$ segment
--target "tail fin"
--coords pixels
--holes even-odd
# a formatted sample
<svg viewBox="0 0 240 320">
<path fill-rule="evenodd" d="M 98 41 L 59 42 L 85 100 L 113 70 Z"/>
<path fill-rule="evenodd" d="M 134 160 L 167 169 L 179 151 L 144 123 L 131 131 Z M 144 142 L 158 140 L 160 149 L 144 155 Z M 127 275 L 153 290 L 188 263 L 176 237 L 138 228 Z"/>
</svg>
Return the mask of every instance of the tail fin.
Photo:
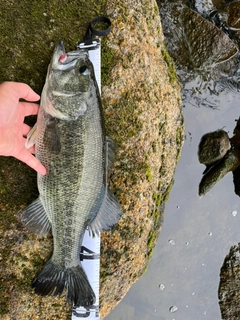
<svg viewBox="0 0 240 320">
<path fill-rule="evenodd" d="M 67 277 L 66 281 L 67 285 L 67 291 L 66 296 L 68 301 L 72 303 L 76 306 L 84 306 L 84 307 L 88 306 L 93 305 L 96 299 L 93 291 L 86 275 L 83 269 L 79 264 L 77 267 L 74 267 L 67 269 Z"/>
<path fill-rule="evenodd" d="M 44 296 L 52 294 L 53 295 L 61 295 L 63 291 L 65 286 L 67 290 L 66 295 L 67 300 L 72 304 L 76 306 L 89 306 L 95 303 L 95 295 L 88 280 L 87 276 L 84 271 L 81 265 L 67 269 L 62 268 L 54 263 L 50 259 L 44 267 L 40 273 L 34 280 L 31 287 L 35 288 L 35 293 Z"/>
</svg>

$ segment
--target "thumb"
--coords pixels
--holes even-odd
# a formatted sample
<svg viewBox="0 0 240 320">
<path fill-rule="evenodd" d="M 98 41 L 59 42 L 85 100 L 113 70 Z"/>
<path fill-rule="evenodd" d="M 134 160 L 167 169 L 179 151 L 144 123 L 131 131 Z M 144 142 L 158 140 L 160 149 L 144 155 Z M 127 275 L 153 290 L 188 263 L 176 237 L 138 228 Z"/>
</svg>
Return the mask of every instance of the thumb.
<svg viewBox="0 0 240 320">
<path fill-rule="evenodd" d="M 41 98 L 40 97 L 37 93 L 36 94 L 30 86 L 24 83 L 16 82 L 5 82 L 0 86 L 5 86 L 5 90 L 8 91 L 9 91 L 10 95 L 13 94 L 16 98 L 18 101 L 20 97 L 28 101 L 37 101 Z"/>
</svg>

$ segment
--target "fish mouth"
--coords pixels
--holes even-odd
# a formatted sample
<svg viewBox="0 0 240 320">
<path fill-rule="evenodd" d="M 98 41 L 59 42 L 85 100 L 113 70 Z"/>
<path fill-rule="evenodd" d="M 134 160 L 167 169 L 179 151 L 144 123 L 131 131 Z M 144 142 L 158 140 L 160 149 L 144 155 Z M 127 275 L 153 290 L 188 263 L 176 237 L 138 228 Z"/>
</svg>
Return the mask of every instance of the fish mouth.
<svg viewBox="0 0 240 320">
<path fill-rule="evenodd" d="M 56 91 L 54 91 L 51 93 L 55 96 L 64 97 L 72 97 L 78 95 L 75 93 L 68 93 Z"/>
<path fill-rule="evenodd" d="M 64 42 L 65 41 L 61 40 L 59 41 L 58 41 L 55 47 L 51 63 L 49 67 L 49 73 L 52 69 L 64 71 L 69 69 L 74 68 L 79 59 L 79 57 L 83 57 L 89 54 L 86 52 L 82 50 L 73 51 L 66 53 Z"/>
<path fill-rule="evenodd" d="M 57 67 L 59 63 L 59 59 L 61 56 L 66 54 L 65 48 L 63 40 L 60 40 L 55 47 L 52 59 L 52 68 L 56 68 Z"/>
<path fill-rule="evenodd" d="M 57 50 L 63 53 L 64 55 L 66 53 L 65 49 L 64 42 L 63 40 L 59 40 L 56 46 L 56 50 Z"/>
</svg>

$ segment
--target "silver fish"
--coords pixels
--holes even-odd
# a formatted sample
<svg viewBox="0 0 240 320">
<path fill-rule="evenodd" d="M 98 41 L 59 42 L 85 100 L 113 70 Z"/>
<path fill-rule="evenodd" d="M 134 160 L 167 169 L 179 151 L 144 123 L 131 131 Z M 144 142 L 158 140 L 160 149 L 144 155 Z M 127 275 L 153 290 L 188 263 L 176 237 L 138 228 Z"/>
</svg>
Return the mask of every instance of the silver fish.
<svg viewBox="0 0 240 320">
<path fill-rule="evenodd" d="M 105 135 L 104 120 L 99 91 L 95 78 L 93 66 L 89 59 L 87 51 L 82 50 L 65 53 L 63 41 L 58 41 L 47 74 L 41 98 L 41 104 L 36 126 L 36 134 L 30 134 L 29 145 L 36 143 L 36 156 L 47 169 L 47 176 L 38 174 L 38 180 L 39 198 L 22 212 L 21 219 L 30 230 L 41 236 L 46 236 L 51 228 L 54 241 L 53 255 L 32 283 L 36 293 L 42 295 L 60 295 L 66 287 L 67 300 L 76 306 L 88 306 L 93 304 L 95 300 L 95 295 L 80 262 L 80 250 L 85 230 L 88 226 L 89 231 L 92 236 L 98 235 L 102 229 L 108 229 L 117 222 L 121 214 L 121 208 L 114 196 L 109 190 L 107 180 L 109 167 L 113 160 L 114 152 L 114 143 Z"/>
</svg>

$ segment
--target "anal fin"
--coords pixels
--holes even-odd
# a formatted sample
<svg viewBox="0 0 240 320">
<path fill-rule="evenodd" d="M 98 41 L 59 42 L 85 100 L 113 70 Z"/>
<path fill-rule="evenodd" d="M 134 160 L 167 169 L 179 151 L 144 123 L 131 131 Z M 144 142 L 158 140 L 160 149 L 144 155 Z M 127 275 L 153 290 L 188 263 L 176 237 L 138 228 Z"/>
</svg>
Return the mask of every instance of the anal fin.
<svg viewBox="0 0 240 320">
<path fill-rule="evenodd" d="M 27 228 L 36 234 L 40 236 L 46 236 L 49 232 L 51 228 L 51 222 L 50 222 L 48 217 L 42 204 L 40 198 L 37 198 L 35 201 L 22 211 L 21 216 L 21 221 L 25 224 Z"/>
</svg>

